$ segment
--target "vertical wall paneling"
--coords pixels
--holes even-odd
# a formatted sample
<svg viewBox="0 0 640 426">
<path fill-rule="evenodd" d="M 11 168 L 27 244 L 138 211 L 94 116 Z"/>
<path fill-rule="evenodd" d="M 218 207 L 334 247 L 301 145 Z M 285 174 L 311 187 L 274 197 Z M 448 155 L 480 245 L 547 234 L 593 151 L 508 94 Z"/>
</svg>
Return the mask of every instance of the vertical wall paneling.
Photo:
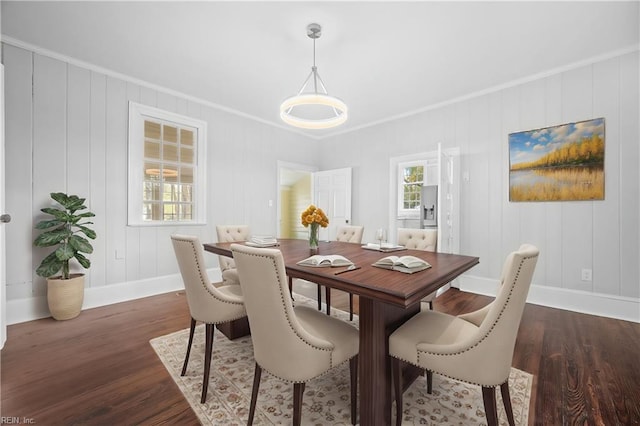
<svg viewBox="0 0 640 426">
<path fill-rule="evenodd" d="M 85 198 L 89 197 L 89 176 L 90 144 L 88 143 L 90 136 L 90 71 L 69 64 L 67 79 L 67 165 L 67 190 L 69 194 L 74 194 Z"/>
<path fill-rule="evenodd" d="M 563 235 L 563 287 L 574 290 L 593 291 L 592 282 L 581 281 L 581 269 L 591 269 L 593 262 L 593 201 L 570 201 L 563 203 L 563 215 L 562 219 Z M 592 118 L 593 110 L 593 78 L 592 67 L 588 66 L 566 72 L 563 77 L 562 86 L 562 106 L 563 122 L 573 122 Z"/>
<path fill-rule="evenodd" d="M 6 44 L 3 46 L 3 59 L 5 66 L 5 181 L 6 186 L 5 199 L 6 210 L 12 217 L 11 226 L 5 226 L 5 235 L 6 247 L 12 247 L 6 253 L 6 264 L 7 300 L 30 297 L 32 291 L 33 257 L 32 253 L 33 219 L 32 196 L 32 165 L 31 161 L 32 143 L 32 53 Z"/>
<path fill-rule="evenodd" d="M 539 245 L 541 254 L 534 279 L 534 296 L 544 303 L 575 308 L 577 302 L 585 312 L 614 313 L 606 308 L 600 309 L 599 299 L 604 294 L 609 304 L 615 301 L 638 303 L 640 276 L 640 205 L 639 170 L 637 165 L 640 161 L 638 58 L 639 54 L 635 52 L 570 69 L 527 83 L 505 88 L 481 97 L 488 97 L 489 123 L 488 139 L 483 140 L 474 133 L 474 105 L 482 105 L 482 101 L 465 100 L 423 113 L 378 126 L 330 138 L 323 143 L 328 152 L 337 151 L 357 141 L 366 141 L 367 152 L 379 152 L 378 156 L 388 157 L 387 151 L 399 142 L 394 139 L 406 128 L 413 133 L 428 133 L 434 116 L 445 121 L 445 147 L 460 147 L 461 151 L 461 238 L 461 252 L 480 256 L 481 263 L 500 264 L 506 254 L 527 240 Z M 605 116 L 607 138 L 605 179 L 607 192 L 605 201 L 577 201 L 534 203 L 513 203 L 508 201 L 508 133 L 584 120 Z M 366 195 L 370 187 L 387 186 L 389 177 L 363 161 L 362 181 L 354 187 L 354 193 L 362 194 L 355 208 L 366 212 L 379 203 Z M 473 216 L 478 203 L 477 195 L 482 187 L 489 188 L 488 199 L 489 242 L 485 232 L 474 226 Z M 485 269 L 474 267 L 466 276 L 476 285 L 495 277 L 496 266 Z M 474 158 L 475 151 L 487 153 L 489 168 L 487 176 L 478 173 Z M 402 142 L 403 154 L 422 152 L 424 147 L 410 139 L 410 143 Z M 329 168 L 342 164 L 341 160 L 323 155 L 323 166 Z M 580 275 L 583 268 L 593 270 L 593 282 L 583 282 Z M 385 220 L 380 212 L 374 211 L 363 221 L 378 222 Z M 496 180 L 502 183 L 501 199 L 495 195 Z M 502 167 L 492 159 L 497 152 L 502 152 Z M 501 211 L 497 216 L 493 214 L 496 204 Z M 570 290 L 578 291 L 575 298 Z"/>
<path fill-rule="evenodd" d="M 508 166 L 504 173 L 503 178 L 507 186 L 505 190 L 505 200 L 503 204 L 501 237 L 502 241 L 502 262 L 505 255 L 518 248 L 522 241 L 520 234 L 520 212 L 522 203 L 510 202 L 508 185 L 509 179 Z M 508 151 L 508 134 L 514 132 L 524 130 L 520 123 L 520 92 L 518 88 L 512 88 L 502 91 L 502 136 L 501 140 Z M 460 202 L 464 205 L 466 202 L 463 198 Z"/>
<path fill-rule="evenodd" d="M 67 160 L 66 104 L 67 94 L 67 64 L 44 56 L 34 55 L 33 84 L 33 181 L 33 214 L 35 222 L 45 217 L 39 210 L 54 203 L 49 196 L 50 192 L 66 192 L 68 167 Z M 35 269 L 39 263 L 50 250 L 46 249 L 34 248 L 33 283 L 34 295 L 45 295 L 46 279 L 35 276 Z"/>
<path fill-rule="evenodd" d="M 621 146 L 620 169 L 620 202 L 619 211 L 621 235 L 620 242 L 620 264 L 622 268 L 620 279 L 620 295 L 630 297 L 640 297 L 640 261 L 640 243 L 640 196 L 640 174 L 638 165 L 640 161 L 640 131 L 638 123 L 640 114 L 639 100 L 640 92 L 638 75 L 640 75 L 639 64 L 639 52 L 620 57 L 620 142 Z"/>
<path fill-rule="evenodd" d="M 4 45 L 5 68 L 7 205 L 15 219 L 7 230 L 7 281 L 8 315 L 32 297 L 44 296 L 44 281 L 32 272 L 44 253 L 32 247 L 33 227 L 41 207 L 49 204 L 49 191 L 82 190 L 82 175 L 87 179 L 90 207 L 97 215 L 94 228 L 98 234 L 92 257 L 91 287 L 114 285 L 114 292 L 136 293 L 127 284 L 167 279 L 178 272 L 168 235 L 173 232 L 187 232 L 214 239 L 213 225 L 221 223 L 244 223 L 275 232 L 275 218 L 268 208 L 268 199 L 276 199 L 276 160 L 315 165 L 327 169 L 350 166 L 354 171 L 353 220 L 365 226 L 365 240 L 372 237 L 373 229 L 389 223 L 390 210 L 376 207 L 389 204 L 389 157 L 429 151 L 442 141 L 443 149 L 461 148 L 460 252 L 481 256 L 481 264 L 466 275 L 483 281 L 495 279 L 505 255 L 526 239 L 539 238 L 542 268 L 536 272 L 535 286 L 559 287 L 638 299 L 640 276 L 639 174 L 637 165 L 640 160 L 638 117 L 638 52 L 563 72 L 523 85 L 515 86 L 380 125 L 326 138 L 322 143 L 215 109 L 95 72 L 91 72 L 18 48 Z M 128 99 L 133 96 L 145 104 L 202 118 L 208 122 L 207 157 L 207 226 L 152 227 L 127 230 L 126 221 Z M 604 115 L 607 123 L 606 200 L 601 202 L 509 203 L 507 133 L 592 118 Z M 586 285 L 580 279 L 580 269 L 593 267 L 593 284 Z M 77 156 L 89 156 L 87 169 L 72 168 Z M 216 256 L 209 256 L 206 263 L 217 267 Z M 88 146 L 78 146 L 84 137 Z"/>
<path fill-rule="evenodd" d="M 67 120 L 67 180 L 66 189 L 67 193 L 87 199 L 86 206 L 90 207 L 90 178 L 89 174 L 90 146 L 89 140 L 90 136 L 90 71 L 68 64 L 67 75 L 67 94 L 66 98 Z M 85 273 L 85 285 L 90 288 L 92 280 L 92 269 L 84 270 L 74 261 L 72 267 Z"/>
<path fill-rule="evenodd" d="M 126 257 L 125 268 L 126 268 L 125 277 L 126 281 L 132 281 L 139 280 L 141 276 L 142 263 L 141 254 L 143 250 L 141 246 L 141 227 L 125 226 L 125 249 Z M 139 86 L 131 83 L 126 83 L 126 107 L 124 112 L 127 118 L 125 125 L 125 136 L 123 142 L 124 149 L 126 154 L 125 157 L 126 164 L 128 165 L 128 107 L 129 102 L 140 102 L 141 91 Z M 124 185 L 128 188 L 128 166 L 125 170 Z"/>
<path fill-rule="evenodd" d="M 107 241 L 106 272 L 106 284 L 125 282 L 126 278 L 126 231 L 127 211 L 126 200 L 127 158 L 126 149 L 128 106 L 126 100 L 126 83 L 122 81 L 111 77 L 107 77 L 106 88 L 106 181 L 105 190 L 107 203 L 105 212 L 108 232 L 105 236 Z"/>
<path fill-rule="evenodd" d="M 621 234 L 620 224 L 618 220 L 618 207 L 620 203 L 620 195 L 617 190 L 620 186 L 620 177 L 618 171 L 620 154 L 619 83 L 619 57 L 593 65 L 593 117 L 605 117 L 605 200 L 593 202 L 593 266 L 592 270 L 593 288 L 595 293 L 619 294 L 620 270 L 620 248 L 618 244 Z"/>
<path fill-rule="evenodd" d="M 493 182 L 488 183 L 489 170 L 492 160 L 486 147 L 490 144 L 489 131 L 489 97 L 481 97 L 469 101 L 468 119 L 466 129 L 468 141 L 468 167 L 469 175 L 473 177 L 469 185 L 470 190 L 467 195 L 469 204 L 467 220 L 469 228 L 477 238 L 468 241 L 470 253 L 481 253 L 489 240 L 489 219 L 490 209 L 488 201 Z M 486 261 L 477 266 L 478 273 L 487 277 L 491 261 Z"/>
<path fill-rule="evenodd" d="M 562 287 L 562 262 L 563 258 L 562 247 L 563 230 L 562 226 L 563 206 L 563 202 L 550 202 L 545 204 L 545 225 L 544 244 L 539 248 L 547 254 L 543 256 L 545 265 L 544 274 L 535 284 L 556 287 Z M 545 79 L 545 122 L 547 126 L 556 125 L 562 123 L 562 75 L 554 75 Z"/>
<path fill-rule="evenodd" d="M 488 228 L 488 252 L 490 256 L 487 263 L 488 271 L 488 276 L 499 278 L 501 273 L 503 259 L 501 241 L 495 236 L 500 235 L 502 219 L 502 205 L 509 199 L 505 191 L 509 184 L 503 180 L 504 172 L 509 168 L 508 155 L 508 145 L 502 133 L 501 120 L 501 114 L 502 102 L 500 93 L 495 93 L 489 96 L 488 137 L 487 146 L 489 166 L 487 179 L 490 185 L 487 201 L 489 214 L 487 218 Z"/>
<path fill-rule="evenodd" d="M 471 172 L 471 162 L 473 161 L 470 155 L 470 151 L 468 139 L 468 117 L 469 119 L 468 103 L 463 103 L 454 105 L 454 136 L 457 144 L 461 151 L 461 166 L 463 174 L 467 178 L 463 180 L 460 190 L 462 199 L 468 200 L 472 192 L 475 188 L 474 183 L 474 178 Z M 473 213 L 473 206 L 466 202 L 461 208 L 461 243 L 466 248 L 470 243 L 469 235 L 472 235 L 472 227 L 469 219 Z"/>
<path fill-rule="evenodd" d="M 107 175 L 106 164 L 106 76 L 91 71 L 90 106 L 90 140 L 89 145 L 90 163 L 89 207 L 97 216 L 93 218 L 94 226 L 97 236 L 93 243 L 94 251 L 91 256 L 91 287 L 102 286 L 106 284 L 106 273 L 107 255 L 113 259 L 114 253 L 107 253 L 107 243 L 108 239 L 107 226 L 107 213 L 108 203 L 105 191 Z"/>
<path fill-rule="evenodd" d="M 519 121 L 521 129 L 533 129 L 545 127 L 545 80 L 537 80 L 521 86 L 519 102 Z M 545 203 L 541 202 L 529 202 L 520 204 L 520 238 L 522 243 L 530 243 L 536 245 L 538 248 L 543 249 L 545 230 Z M 545 259 L 543 258 L 538 260 L 534 278 L 534 282 L 539 282 L 544 276 L 545 266 Z"/>
</svg>

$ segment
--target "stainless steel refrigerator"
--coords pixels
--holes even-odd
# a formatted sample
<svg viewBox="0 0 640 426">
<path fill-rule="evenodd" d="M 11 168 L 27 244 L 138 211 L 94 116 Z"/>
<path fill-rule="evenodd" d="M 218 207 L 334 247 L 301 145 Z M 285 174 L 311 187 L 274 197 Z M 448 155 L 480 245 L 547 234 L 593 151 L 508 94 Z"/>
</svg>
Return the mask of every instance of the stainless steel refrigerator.
<svg viewBox="0 0 640 426">
<path fill-rule="evenodd" d="M 420 228 L 438 228 L 438 187 L 437 185 L 424 185 L 421 190 L 421 201 Z"/>
</svg>

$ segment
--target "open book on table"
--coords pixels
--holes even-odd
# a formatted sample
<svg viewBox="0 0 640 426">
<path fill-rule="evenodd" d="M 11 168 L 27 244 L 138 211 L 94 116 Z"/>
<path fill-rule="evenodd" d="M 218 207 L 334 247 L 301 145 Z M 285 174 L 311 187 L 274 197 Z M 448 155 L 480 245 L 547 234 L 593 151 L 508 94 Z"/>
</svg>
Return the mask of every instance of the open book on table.
<svg viewBox="0 0 640 426">
<path fill-rule="evenodd" d="M 406 273 L 413 273 L 427 269 L 432 266 L 424 260 L 414 256 L 406 255 L 408 256 L 388 256 L 380 259 L 373 264 L 374 266 L 386 269 L 394 270 Z"/>
<path fill-rule="evenodd" d="M 301 261 L 297 262 L 297 264 L 302 266 L 321 267 L 337 267 L 348 266 L 353 265 L 353 262 L 341 255 L 314 255 Z"/>
</svg>

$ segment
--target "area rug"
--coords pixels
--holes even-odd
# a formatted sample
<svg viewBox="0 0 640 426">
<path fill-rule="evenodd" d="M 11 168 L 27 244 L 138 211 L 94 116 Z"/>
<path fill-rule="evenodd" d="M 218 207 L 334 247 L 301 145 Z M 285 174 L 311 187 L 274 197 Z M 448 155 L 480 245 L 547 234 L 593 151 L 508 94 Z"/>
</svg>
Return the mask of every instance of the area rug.
<svg viewBox="0 0 640 426">
<path fill-rule="evenodd" d="M 248 417 L 254 370 L 253 348 L 250 336 L 231 341 L 216 330 L 208 394 L 205 404 L 200 404 L 204 351 L 204 325 L 198 325 L 196 331 L 186 376 L 180 376 L 188 339 L 188 329 L 152 339 L 150 343 L 203 425 L 245 425 Z M 403 424 L 438 425 L 486 425 L 482 396 L 480 387 L 463 383 L 434 374 L 432 395 L 426 392 L 426 381 L 424 377 L 418 378 L 404 394 L 404 411 Z M 304 394 L 302 419 L 304 425 L 350 425 L 350 385 L 348 362 L 336 368 L 330 373 L 307 383 Z M 261 425 L 290 424 L 292 415 L 292 385 L 281 381 L 265 372 L 262 376 L 254 424 Z M 533 376 L 528 373 L 512 368 L 509 383 L 515 420 L 517 425 L 527 425 Z M 498 396 L 499 423 L 508 425 L 499 392 L 495 392 Z M 297 294 L 295 302 L 316 306 L 316 301 Z M 332 308 L 332 315 L 348 321 L 348 313 Z M 355 315 L 353 325 L 358 326 L 358 320 Z"/>
</svg>

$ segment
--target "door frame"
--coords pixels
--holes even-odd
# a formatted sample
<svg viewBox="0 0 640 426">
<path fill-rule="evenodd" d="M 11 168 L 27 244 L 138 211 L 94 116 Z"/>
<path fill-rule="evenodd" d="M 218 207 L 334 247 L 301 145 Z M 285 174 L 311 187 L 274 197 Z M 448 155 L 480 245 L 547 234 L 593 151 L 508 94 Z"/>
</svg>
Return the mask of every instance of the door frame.
<svg viewBox="0 0 640 426">
<path fill-rule="evenodd" d="M 438 149 L 434 151 L 423 152 L 395 157 L 391 157 L 389 163 L 389 199 L 388 222 L 388 241 L 397 241 L 397 208 L 398 186 L 398 165 L 401 163 L 428 158 L 438 158 L 438 166 L 439 172 L 441 167 L 442 154 L 449 156 L 453 161 L 451 173 L 449 177 L 451 185 L 450 190 L 452 191 L 451 198 L 453 205 L 453 218 L 443 218 L 440 211 L 438 213 L 438 234 L 441 234 L 440 229 L 444 225 L 443 220 L 451 220 L 450 229 L 453 238 L 449 245 L 452 253 L 457 253 L 459 249 L 459 194 L 460 190 L 458 177 L 460 152 L 459 148 L 442 149 L 438 143 Z M 439 186 L 438 191 L 438 210 L 442 209 L 441 198 L 443 196 L 442 185 L 442 173 L 438 173 Z"/>
<path fill-rule="evenodd" d="M 276 187 L 278 188 L 277 192 L 276 201 L 276 237 L 281 236 L 281 201 L 281 190 L 280 192 L 282 170 L 290 170 L 307 172 L 311 175 L 317 171 L 318 171 L 318 167 L 312 165 L 282 161 L 283 160 L 277 160 L 277 183 Z M 311 178 L 310 199 L 313 199 L 314 193 L 314 182 Z"/>
<path fill-rule="evenodd" d="M 7 321 L 6 302 L 6 260 L 5 237 L 5 224 L 0 223 L 0 316 L 0 350 L 6 342 L 6 325 Z M 4 101 L 4 65 L 0 63 L 0 214 L 5 214 L 5 153 L 5 124 Z"/>
</svg>

